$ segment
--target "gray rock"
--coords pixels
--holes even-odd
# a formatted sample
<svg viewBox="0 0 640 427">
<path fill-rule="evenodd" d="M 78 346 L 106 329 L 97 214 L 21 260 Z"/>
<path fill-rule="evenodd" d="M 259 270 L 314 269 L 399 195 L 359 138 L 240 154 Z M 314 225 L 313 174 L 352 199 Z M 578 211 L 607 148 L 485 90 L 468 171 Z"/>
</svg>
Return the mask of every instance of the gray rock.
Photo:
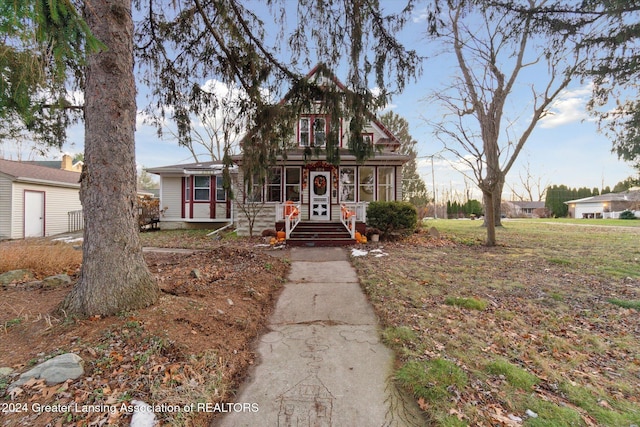
<svg viewBox="0 0 640 427">
<path fill-rule="evenodd" d="M 190 272 L 191 277 L 198 279 L 200 279 L 202 278 L 202 274 L 200 270 L 196 268 L 195 268 Z"/>
<path fill-rule="evenodd" d="M 439 239 L 440 238 L 440 234 L 436 227 L 431 227 L 428 232 L 429 236 L 435 239 Z"/>
<path fill-rule="evenodd" d="M 83 363 L 82 358 L 75 354 L 71 353 L 67 353 L 55 357 L 40 364 L 28 371 L 20 375 L 18 380 L 11 384 L 9 388 L 17 387 L 22 385 L 29 380 L 33 378 L 38 379 L 44 379 L 48 385 L 58 384 L 70 379 L 76 379 L 84 374 Z"/>
<path fill-rule="evenodd" d="M 9 367 L 0 367 L 0 378 L 5 377 L 7 377 L 13 373 L 13 369 Z"/>
<path fill-rule="evenodd" d="M 14 270 L 6 272 L 0 275 L 0 285 L 6 285 L 16 281 L 20 281 L 26 279 L 33 279 L 34 277 L 33 273 L 29 270 L 21 269 L 19 270 Z"/>
<path fill-rule="evenodd" d="M 60 274 L 58 275 L 50 276 L 43 279 L 42 281 L 45 286 L 49 286 L 53 287 L 68 284 L 72 283 L 71 282 L 71 278 L 66 274 Z"/>
</svg>

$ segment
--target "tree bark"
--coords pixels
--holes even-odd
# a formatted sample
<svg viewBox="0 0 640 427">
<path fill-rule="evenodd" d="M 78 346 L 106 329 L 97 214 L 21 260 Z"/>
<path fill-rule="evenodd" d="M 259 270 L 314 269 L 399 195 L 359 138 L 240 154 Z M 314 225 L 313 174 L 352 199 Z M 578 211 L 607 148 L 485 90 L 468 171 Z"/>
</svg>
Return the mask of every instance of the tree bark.
<svg viewBox="0 0 640 427">
<path fill-rule="evenodd" d="M 485 206 L 485 220 L 484 225 L 487 230 L 487 238 L 484 245 L 491 247 L 496 245 L 496 237 L 495 214 L 495 210 L 489 207 L 494 205 L 494 196 L 491 192 L 487 191 L 483 191 L 483 199 Z"/>
<path fill-rule="evenodd" d="M 138 233 L 135 152 L 136 93 L 133 69 L 133 25 L 131 11 L 131 0 L 95 0 L 85 7 L 85 18 L 93 34 L 107 46 L 108 50 L 89 56 L 86 77 L 85 100 L 85 152 L 80 194 L 85 220 L 82 269 L 79 281 L 60 307 L 68 313 L 82 316 L 110 315 L 147 306 L 156 302 L 159 296 L 159 289 L 144 260 Z"/>
</svg>

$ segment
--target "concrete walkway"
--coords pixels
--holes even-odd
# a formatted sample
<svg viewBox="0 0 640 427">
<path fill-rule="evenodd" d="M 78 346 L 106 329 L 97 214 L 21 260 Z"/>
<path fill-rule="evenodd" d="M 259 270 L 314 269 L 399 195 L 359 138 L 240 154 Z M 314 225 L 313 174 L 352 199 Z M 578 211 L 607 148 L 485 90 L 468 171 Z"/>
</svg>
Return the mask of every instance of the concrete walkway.
<svg viewBox="0 0 640 427">
<path fill-rule="evenodd" d="M 258 346 L 259 361 L 234 402 L 238 410 L 229 413 L 215 424 L 220 427 L 263 426 L 353 427 L 402 426 L 421 426 L 426 424 L 420 417 L 414 401 L 398 391 L 390 380 L 393 369 L 393 353 L 380 342 L 377 318 L 359 286 L 357 276 L 348 259 L 347 252 L 341 248 L 291 248 L 292 265 L 290 275 L 270 321 L 269 332 L 260 338 Z"/>
</svg>

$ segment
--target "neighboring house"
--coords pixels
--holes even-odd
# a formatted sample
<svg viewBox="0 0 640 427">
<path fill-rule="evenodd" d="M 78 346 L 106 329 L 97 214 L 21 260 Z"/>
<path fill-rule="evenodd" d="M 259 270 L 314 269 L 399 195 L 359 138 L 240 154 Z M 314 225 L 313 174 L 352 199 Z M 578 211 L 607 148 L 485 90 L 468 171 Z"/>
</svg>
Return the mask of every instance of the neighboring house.
<svg viewBox="0 0 640 427">
<path fill-rule="evenodd" d="M 156 174 L 160 176 L 160 188 L 159 192 L 160 204 L 160 227 L 166 229 L 207 227 L 215 228 L 216 224 L 223 224 L 233 222 L 232 208 L 233 208 L 231 200 L 223 185 L 223 165 L 219 162 L 202 162 L 198 163 L 184 164 L 146 169 L 147 172 Z"/>
<path fill-rule="evenodd" d="M 565 202 L 569 208 L 569 217 L 574 218 L 618 218 L 621 212 L 627 210 L 635 212 L 636 216 L 640 218 L 640 188 L 635 187 L 629 190 L 618 193 L 609 193 Z"/>
<path fill-rule="evenodd" d="M 16 239 L 28 237 L 41 237 L 68 232 L 70 212 L 82 210 L 79 195 L 79 183 L 80 173 L 67 171 L 13 161 L 0 159 L 0 239 Z"/>
<path fill-rule="evenodd" d="M 223 188 L 222 165 L 214 162 L 170 166 L 147 169 L 148 172 L 160 175 L 161 187 L 160 194 L 162 215 L 160 221 L 161 228 L 185 226 L 195 223 L 234 222 L 239 235 L 249 235 L 249 222 L 254 221 L 253 232 L 258 234 L 265 229 L 285 230 L 286 218 L 315 223 L 330 222 L 338 223 L 342 220 L 354 218 L 360 230 L 366 221 L 366 205 L 372 201 L 393 201 L 402 199 L 402 167 L 409 157 L 399 154 L 400 142 L 373 114 L 369 115 L 363 134 L 365 140 L 374 145 L 376 154 L 361 164 L 348 150 L 348 133 L 350 118 L 344 117 L 337 123 L 330 123 L 330 116 L 313 111 L 300 115 L 290 141 L 284 142 L 288 147 L 286 157 L 279 156 L 269 168 L 266 179 L 244 179 L 242 155 L 232 158 L 239 168 L 232 173 L 234 204 Z M 325 146 L 325 139 L 330 130 L 339 127 L 340 165 L 334 166 L 323 159 L 324 149 L 318 157 L 311 152 Z M 337 79 L 322 66 L 317 66 L 306 78 L 347 90 Z M 244 182 L 252 183 L 245 187 Z"/>
<path fill-rule="evenodd" d="M 503 211 L 506 210 L 505 214 L 510 217 L 515 218 L 531 218 L 536 217 L 535 209 L 541 209 L 545 207 L 545 201 L 504 201 Z"/>
<path fill-rule="evenodd" d="M 82 161 L 78 161 L 74 163 L 72 158 L 69 154 L 64 154 L 61 161 L 24 161 L 24 163 L 40 166 L 68 171 L 75 172 L 82 172 L 83 163 Z"/>
</svg>

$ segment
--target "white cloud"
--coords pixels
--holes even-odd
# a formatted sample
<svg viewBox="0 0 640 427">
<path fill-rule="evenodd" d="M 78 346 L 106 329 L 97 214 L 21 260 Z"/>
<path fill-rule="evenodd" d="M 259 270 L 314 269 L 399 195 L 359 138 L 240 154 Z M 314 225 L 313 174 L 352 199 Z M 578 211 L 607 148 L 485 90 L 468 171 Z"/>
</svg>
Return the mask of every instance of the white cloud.
<svg viewBox="0 0 640 427">
<path fill-rule="evenodd" d="M 426 22 L 428 17 L 428 10 L 427 8 L 423 8 L 423 9 L 415 11 L 413 15 L 412 20 L 415 24 L 416 23 Z"/>
<path fill-rule="evenodd" d="M 554 102 L 550 106 L 547 115 L 540 120 L 540 127 L 549 129 L 590 119 L 589 114 L 586 109 L 586 104 L 592 92 L 592 84 L 588 84 L 581 87 L 571 90 L 562 91 Z"/>
</svg>

